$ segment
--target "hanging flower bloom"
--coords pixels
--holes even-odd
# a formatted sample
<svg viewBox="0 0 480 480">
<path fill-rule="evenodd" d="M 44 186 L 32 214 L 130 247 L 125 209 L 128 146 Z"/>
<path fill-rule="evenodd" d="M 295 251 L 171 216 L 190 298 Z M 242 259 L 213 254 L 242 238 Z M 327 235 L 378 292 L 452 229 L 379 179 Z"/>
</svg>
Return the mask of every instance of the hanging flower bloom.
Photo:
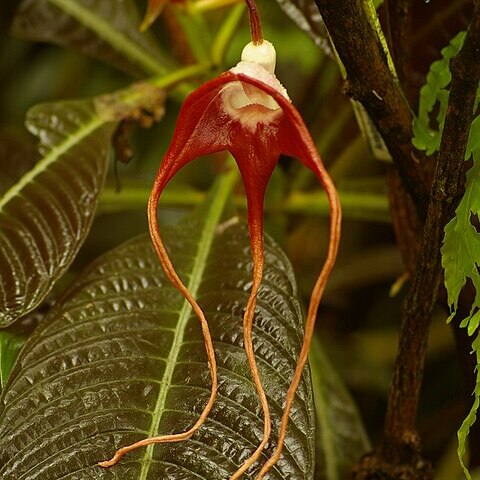
<svg viewBox="0 0 480 480">
<path fill-rule="evenodd" d="M 180 112 L 174 136 L 157 174 L 148 205 L 149 225 L 153 242 L 161 263 L 168 277 L 190 303 L 200 321 L 205 341 L 212 381 L 212 389 L 209 401 L 198 420 L 188 431 L 178 434 L 148 438 L 119 450 L 111 460 L 99 464 L 106 467 L 113 465 L 127 452 L 154 443 L 176 442 L 190 438 L 203 424 L 214 404 L 218 383 L 215 356 L 211 337 L 205 316 L 176 273 L 160 237 L 157 222 L 157 209 L 159 198 L 167 184 L 180 169 L 197 157 L 227 150 L 233 155 L 240 171 L 247 197 L 248 221 L 254 265 L 252 286 L 244 317 L 244 345 L 252 376 L 258 393 L 264 416 L 263 438 L 257 449 L 229 480 L 237 480 L 258 460 L 271 435 L 271 421 L 268 403 L 257 368 L 252 341 L 252 330 L 257 294 L 261 284 L 263 272 L 263 211 L 264 197 L 268 181 L 281 154 L 297 158 L 318 177 L 327 195 L 330 205 L 330 240 L 326 260 L 313 290 L 305 326 L 305 335 L 294 376 L 288 391 L 275 452 L 260 470 L 256 480 L 261 480 L 281 455 L 287 429 L 290 410 L 307 360 L 319 303 L 337 254 L 340 235 L 341 212 L 337 192 L 320 158 L 313 141 L 300 115 L 291 102 L 286 91 L 274 74 L 276 55 L 273 45 L 262 39 L 259 20 L 253 2 L 249 0 L 253 42 L 244 47 L 241 60 L 235 67 L 197 89 L 185 101 Z"/>
</svg>

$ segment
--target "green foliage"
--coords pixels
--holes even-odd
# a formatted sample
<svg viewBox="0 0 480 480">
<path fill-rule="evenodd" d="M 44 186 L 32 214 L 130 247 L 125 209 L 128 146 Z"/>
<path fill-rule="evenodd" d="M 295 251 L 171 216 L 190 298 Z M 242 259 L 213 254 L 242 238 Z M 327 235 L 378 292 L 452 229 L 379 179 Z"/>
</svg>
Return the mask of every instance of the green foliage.
<svg viewBox="0 0 480 480">
<path fill-rule="evenodd" d="M 44 157 L 16 183 L 10 188 L 0 200 L 0 281 L 2 285 L 0 296 L 0 326 L 8 325 L 37 306 L 46 296 L 55 282 L 68 268 L 87 234 L 94 215 L 97 202 L 106 172 L 112 127 L 96 114 L 93 101 L 79 101 L 40 105 L 31 110 L 27 117 L 27 127 L 41 139 L 40 149 Z"/>
<path fill-rule="evenodd" d="M 451 319 L 455 315 L 461 290 L 469 278 L 478 292 L 469 317 L 463 320 L 462 326 L 467 327 L 470 335 L 476 330 L 480 317 L 476 310 L 480 304 L 480 277 L 477 266 L 480 265 L 480 236 L 472 222 L 472 215 L 478 215 L 480 211 L 480 117 L 477 117 L 472 124 L 470 132 L 466 154 L 466 160 L 473 158 L 473 166 L 467 173 L 466 192 L 457 208 L 455 216 L 445 229 L 445 237 L 442 249 L 442 264 L 445 270 L 445 283 L 448 294 L 448 303 L 451 309 Z"/>
<path fill-rule="evenodd" d="M 477 359 L 477 381 L 474 393 L 474 402 L 471 409 L 458 432 L 459 447 L 458 452 L 461 463 L 468 478 L 470 479 L 470 475 L 464 464 L 467 438 L 471 427 L 476 420 L 476 415 L 480 402 L 480 337 L 478 327 L 480 323 L 480 275 L 478 269 L 480 265 L 480 236 L 472 222 L 472 217 L 480 214 L 480 116 L 472 122 L 466 155 L 466 159 L 473 158 L 473 166 L 467 174 L 466 190 L 456 211 L 456 215 L 445 228 L 444 244 L 442 248 L 442 263 L 445 273 L 445 284 L 448 295 L 448 301 L 451 311 L 450 319 L 455 317 L 460 293 L 468 278 L 473 283 L 476 293 L 469 316 L 462 320 L 460 326 L 467 329 L 469 336 L 477 336 L 472 345 L 473 351 Z"/>
<path fill-rule="evenodd" d="M 143 34 L 138 31 L 139 19 L 133 0 L 23 0 L 19 7 L 12 30 L 17 37 L 38 41 L 45 41 L 68 47 L 87 55 L 101 60 L 136 76 L 144 74 L 159 75 L 165 74 L 171 65 L 157 43 L 149 33 Z"/>
<path fill-rule="evenodd" d="M 27 342 L 16 364 L 0 402 L 0 478 L 27 477 L 31 479 L 56 478 L 70 474 L 78 478 L 121 478 L 125 480 L 153 478 L 193 478 L 225 480 L 258 443 L 263 429 L 261 410 L 249 371 L 242 341 L 242 312 L 248 298 L 252 264 L 247 226 L 237 222 L 220 223 L 225 206 L 237 175 L 230 174 L 217 184 L 210 198 L 202 208 L 165 233 L 166 243 L 171 247 L 173 261 L 192 294 L 199 299 L 210 321 L 219 368 L 220 382 L 218 400 L 204 427 L 190 441 L 136 450 L 109 471 L 101 469 L 96 463 L 110 457 L 116 448 L 159 432 L 184 431 L 195 421 L 209 398 L 210 378 L 201 330 L 189 304 L 165 278 L 148 236 L 144 235 L 115 249 L 96 261 L 75 283 Z M 303 322 L 293 272 L 285 255 L 271 239 L 267 238 L 265 279 L 259 297 L 254 333 L 257 357 L 274 418 L 274 426 L 278 427 L 289 379 L 293 374 L 302 339 Z M 276 480 L 291 478 L 309 480 L 313 477 L 314 455 L 314 413 L 310 376 L 306 370 L 292 413 L 284 457 L 269 477 Z"/>
<path fill-rule="evenodd" d="M 473 159 L 473 166 L 467 173 L 466 189 L 453 218 L 445 228 L 444 242 L 441 250 L 445 285 L 448 296 L 448 302 L 451 312 L 449 321 L 456 315 L 460 293 L 469 279 L 476 291 L 469 316 L 461 320 L 460 327 L 466 328 L 469 336 L 476 336 L 472 347 L 477 359 L 477 382 L 474 394 L 474 401 L 469 413 L 458 431 L 458 455 L 463 469 L 468 479 L 472 478 L 465 465 L 466 442 L 471 427 L 475 421 L 480 402 L 480 338 L 478 330 L 480 323 L 480 274 L 478 269 L 480 265 L 480 236 L 473 222 L 480 213 L 480 116 L 472 122 L 469 134 L 465 160 Z M 415 136 L 413 142 L 415 146 L 430 155 L 439 150 L 448 105 L 449 87 L 451 81 L 450 62 L 460 50 L 465 37 L 465 32 L 460 32 L 442 52 L 442 58 L 431 65 L 426 84 L 421 89 L 419 112 L 413 126 Z M 435 120 L 437 127 L 432 127 L 431 113 L 437 111 Z"/>
<path fill-rule="evenodd" d="M 310 361 L 317 422 L 317 434 L 315 480 L 342 480 L 348 478 L 353 467 L 363 455 L 369 451 L 370 444 L 357 408 L 345 386 L 326 355 L 320 342 L 315 340 L 310 357 Z"/>
<path fill-rule="evenodd" d="M 122 122 L 122 135 L 144 110 L 163 110 L 163 90 L 212 72 L 212 63 L 219 71 L 231 67 L 248 38 L 248 22 L 241 22 L 242 6 L 191 16 L 189 9 L 181 10 L 180 35 L 202 62 L 181 69 L 182 53 L 162 28 L 143 34 L 138 32 L 139 17 L 133 0 L 21 0 L 12 29 L 17 37 L 59 45 L 96 59 L 96 64 L 59 49 L 33 47 L 48 54 L 49 62 L 38 62 L 49 76 L 31 74 L 29 63 L 32 53 L 25 44 L 15 42 L 23 62 L 26 88 L 0 89 L 0 103 L 7 98 L 23 116 L 20 100 L 8 92 L 21 90 L 23 104 L 50 100 L 31 109 L 26 119 L 29 130 L 40 139 L 40 156 L 27 144 L 0 152 L 0 295 L 0 328 L 39 306 L 50 293 L 55 305 L 29 339 L 12 369 L 22 338 L 4 331 L 0 336 L 0 381 L 6 385 L 0 403 L 0 478 L 60 478 L 161 478 L 171 474 L 170 460 L 182 462 L 194 472 L 185 474 L 180 462 L 174 466 L 177 475 L 224 480 L 226 471 L 233 471 L 257 444 L 263 427 L 260 411 L 243 352 L 241 317 L 251 283 L 251 262 L 247 228 L 240 223 L 220 224 L 226 189 L 203 208 L 165 234 L 179 272 L 205 308 L 212 327 L 220 368 L 220 396 L 204 429 L 188 442 L 136 451 L 110 471 L 98 469 L 95 462 L 108 458 L 117 447 L 161 430 L 179 431 L 193 423 L 205 402 L 210 382 L 203 346 L 196 319 L 190 317 L 188 306 L 166 280 L 146 236 L 122 245 L 96 261 L 66 292 L 61 292 L 62 275 L 76 276 L 83 252 L 94 244 L 95 258 L 108 238 L 127 234 L 131 210 L 142 220 L 149 188 L 176 115 L 174 102 L 169 120 L 150 133 L 147 142 L 133 142 L 137 160 L 123 170 L 123 192 L 114 192 L 112 177 L 107 197 L 119 215 L 114 229 L 102 218 L 103 238 L 90 232 L 108 168 L 110 144 L 116 127 Z M 313 350 L 319 438 L 314 448 L 314 416 L 311 381 L 307 370 L 295 402 L 284 454 L 271 478 L 312 478 L 316 454 L 315 476 L 326 480 L 339 480 L 369 444 L 354 404 L 318 344 Z M 278 429 L 281 409 L 302 338 L 302 317 L 291 267 L 279 247 L 266 238 L 266 277 L 259 299 L 254 341 L 260 369 L 273 410 L 274 434 Z M 265 31 L 275 40 L 292 97 L 302 97 L 305 78 L 319 74 L 321 62 L 327 61 L 304 36 L 265 16 Z M 306 192 L 288 188 L 292 172 L 287 171 L 284 183 L 266 203 L 278 221 L 278 237 L 286 236 L 287 217 L 328 216 L 326 197 L 319 189 Z M 345 217 L 388 221 L 386 193 L 356 186 L 343 194 Z M 190 198 L 176 185 L 165 196 L 174 206 L 198 204 L 215 169 L 202 166 L 188 177 Z M 112 83 L 112 72 L 101 63 L 110 64 L 133 76 L 156 75 L 144 83 L 134 84 L 117 93 L 72 101 L 61 100 L 113 90 L 116 83 L 128 81 L 119 74 Z M 317 81 L 319 98 L 331 97 L 339 74 L 331 63 L 326 81 Z M 334 131 L 324 129 L 333 146 L 349 115 L 345 115 Z M 10 327 L 22 330 L 38 320 L 29 318 Z M 191 87 L 168 92 L 179 101 Z M 268 0 L 261 5 L 281 17 L 276 5 Z M 246 208 L 239 191 L 234 205 Z M 310 263 L 316 274 L 322 258 Z M 318 101 L 309 102 L 316 117 Z M 90 81 L 90 72 L 100 72 L 95 81 Z M 58 57 L 72 70 L 64 72 Z M 165 215 L 179 217 L 178 209 Z"/>
<path fill-rule="evenodd" d="M 451 81 L 451 75 L 449 67 L 450 60 L 458 53 L 463 43 L 465 36 L 465 32 L 460 32 L 451 40 L 450 44 L 441 51 L 443 59 L 435 61 L 431 66 L 427 77 L 427 81 L 420 91 L 419 111 L 418 116 L 414 119 L 413 128 L 414 135 L 413 144 L 420 150 L 424 150 L 429 156 L 439 150 L 448 102 L 449 91 L 448 87 Z M 430 118 L 435 109 L 439 109 L 435 119 Z M 431 124 L 435 121 L 435 127 Z"/>
<path fill-rule="evenodd" d="M 28 129 L 40 139 L 40 149 L 44 157 L 0 198 L 0 280 L 2 287 L 0 294 L 0 326 L 7 326 L 39 305 L 50 291 L 54 284 L 69 267 L 86 237 L 93 219 L 107 170 L 111 140 L 117 122 L 126 117 L 140 107 L 150 110 L 161 107 L 164 97 L 163 92 L 151 86 L 136 84 L 131 87 L 111 95 L 100 96 L 95 99 L 52 103 L 39 105 L 28 111 L 26 122 Z"/>
</svg>

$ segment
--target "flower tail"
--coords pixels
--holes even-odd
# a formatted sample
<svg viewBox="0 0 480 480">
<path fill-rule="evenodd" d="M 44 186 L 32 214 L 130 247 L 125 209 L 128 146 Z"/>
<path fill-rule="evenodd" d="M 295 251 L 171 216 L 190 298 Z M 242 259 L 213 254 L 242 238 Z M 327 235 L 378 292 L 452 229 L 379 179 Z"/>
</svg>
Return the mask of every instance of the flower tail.
<svg viewBox="0 0 480 480">
<path fill-rule="evenodd" d="M 303 138 L 300 146 L 302 151 L 298 153 L 303 162 L 315 173 L 326 192 L 330 207 L 330 224 L 329 245 L 325 261 L 312 292 L 305 325 L 304 339 L 299 356 L 292 381 L 288 389 L 284 411 L 282 417 L 277 446 L 273 454 L 260 471 L 255 480 L 262 480 L 270 469 L 278 462 L 282 452 L 287 431 L 290 413 L 297 389 L 300 383 L 303 371 L 308 359 L 308 355 L 313 337 L 318 308 L 329 276 L 334 265 L 338 251 L 340 241 L 341 219 L 341 208 L 337 191 L 318 154 L 308 134 L 308 138 Z"/>
<path fill-rule="evenodd" d="M 246 185 L 248 204 L 248 219 L 251 242 L 252 255 L 253 259 L 253 271 L 252 286 L 243 319 L 244 346 L 252 378 L 254 382 L 263 412 L 264 420 L 264 426 L 263 437 L 261 442 L 253 453 L 233 475 L 229 480 L 238 480 L 251 466 L 257 462 L 270 438 L 271 432 L 271 420 L 268 402 L 262 383 L 256 362 L 254 351 L 252 334 L 253 330 L 253 323 L 257 300 L 257 296 L 262 282 L 264 261 L 263 232 L 263 196 L 264 192 L 253 191 L 248 188 L 249 180 L 246 180 Z"/>
<path fill-rule="evenodd" d="M 184 297 L 190 304 L 200 322 L 206 350 L 212 383 L 210 397 L 200 416 L 192 427 L 186 431 L 181 433 L 147 438 L 119 449 L 110 460 L 98 463 L 103 467 L 110 467 L 114 465 L 127 453 L 138 448 L 158 443 L 169 443 L 187 440 L 204 424 L 214 404 L 218 388 L 218 381 L 216 359 L 211 335 L 208 323 L 202 310 L 176 272 L 161 238 L 157 218 L 157 209 L 159 198 L 166 185 L 180 168 L 191 160 L 180 152 L 175 152 L 175 147 L 171 147 L 167 153 L 158 172 L 148 203 L 148 220 L 152 241 L 165 274 L 172 284 Z"/>
</svg>

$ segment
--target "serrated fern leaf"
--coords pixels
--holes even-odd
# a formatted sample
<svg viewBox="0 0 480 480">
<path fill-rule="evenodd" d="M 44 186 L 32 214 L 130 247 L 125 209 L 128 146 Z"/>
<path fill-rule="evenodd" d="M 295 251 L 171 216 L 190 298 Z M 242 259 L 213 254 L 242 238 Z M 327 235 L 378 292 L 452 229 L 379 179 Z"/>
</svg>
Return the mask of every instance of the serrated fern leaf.
<svg viewBox="0 0 480 480">
<path fill-rule="evenodd" d="M 445 226 L 445 235 L 442 250 L 442 264 L 445 275 L 445 284 L 448 295 L 448 302 L 451 313 L 449 320 L 455 315 L 461 290 L 466 283 L 467 279 L 471 280 L 477 292 L 477 296 L 467 321 L 463 321 L 461 326 L 468 327 L 469 322 L 475 315 L 475 305 L 480 305 L 480 278 L 477 268 L 480 263 L 480 236 L 472 223 L 472 215 L 480 214 L 480 149 L 474 153 L 474 165 L 467 174 L 467 181 L 465 193 L 457 208 L 455 217 Z M 479 119 L 475 120 L 478 124 Z"/>
<path fill-rule="evenodd" d="M 478 333 L 472 347 L 477 359 L 477 381 L 474 393 L 474 401 L 470 411 L 458 431 L 458 456 L 466 477 L 470 480 L 471 477 L 465 465 L 466 442 L 471 427 L 476 420 L 476 414 L 480 404 L 480 336 L 478 332 L 480 321 L 480 275 L 478 269 L 480 265 L 480 237 L 471 219 L 480 214 L 480 117 L 477 117 L 472 124 L 470 132 L 466 155 L 466 159 L 473 157 L 473 166 L 467 173 L 466 191 L 456 211 L 456 215 L 445 228 L 445 235 L 442 250 L 442 265 L 444 269 L 444 278 L 451 313 L 449 320 L 456 315 L 460 292 L 469 278 L 476 291 L 475 298 L 468 316 L 462 320 L 460 326 L 466 328 L 469 336 Z"/>
<path fill-rule="evenodd" d="M 466 477 L 471 480 L 471 476 L 464 462 L 466 451 L 466 443 L 470 430 L 470 429 L 476 420 L 476 414 L 480 404 L 480 370 L 478 366 L 480 363 L 480 335 L 478 335 L 473 343 L 473 350 L 476 356 L 477 367 L 476 370 L 476 384 L 474 392 L 474 402 L 467 416 L 463 422 L 457 433 L 458 439 L 458 446 L 457 451 L 460 462 Z"/>
<path fill-rule="evenodd" d="M 444 242 L 441 250 L 445 286 L 447 290 L 450 312 L 449 321 L 456 315 L 460 294 L 467 281 L 471 282 L 476 292 L 469 314 L 460 324 L 460 328 L 466 328 L 469 336 L 477 335 L 472 347 L 477 359 L 477 379 L 473 404 L 470 411 L 458 431 L 458 457 L 467 479 L 472 480 L 465 463 L 466 443 L 471 426 L 475 423 L 477 412 L 480 406 L 480 335 L 478 331 L 480 323 L 480 236 L 474 223 L 480 214 L 480 116 L 472 122 L 465 156 L 465 160 L 473 159 L 473 166 L 467 173 L 465 192 L 456 210 L 454 217 L 445 228 Z M 463 44 L 466 33 L 462 31 L 451 40 L 449 45 L 442 50 L 442 58 L 431 65 L 426 84 L 422 87 L 420 94 L 419 113 L 413 124 L 414 137 L 412 141 L 416 148 L 424 150 L 429 156 L 439 150 L 447 111 L 451 79 L 450 62 L 459 52 Z M 480 97 L 478 90 L 475 111 Z"/>
<path fill-rule="evenodd" d="M 460 32 L 451 40 L 450 44 L 441 51 L 442 59 L 436 61 L 431 65 L 430 70 L 427 76 L 427 81 L 420 91 L 419 114 L 414 120 L 413 125 L 413 129 L 414 137 L 412 141 L 414 145 L 417 149 L 426 151 L 427 155 L 431 155 L 439 149 L 443 130 L 448 103 L 449 89 L 449 85 L 451 81 L 451 74 L 449 66 L 451 59 L 456 56 L 463 44 L 466 32 Z M 434 110 L 438 112 L 435 118 L 436 127 L 432 127 L 432 115 Z"/>
</svg>

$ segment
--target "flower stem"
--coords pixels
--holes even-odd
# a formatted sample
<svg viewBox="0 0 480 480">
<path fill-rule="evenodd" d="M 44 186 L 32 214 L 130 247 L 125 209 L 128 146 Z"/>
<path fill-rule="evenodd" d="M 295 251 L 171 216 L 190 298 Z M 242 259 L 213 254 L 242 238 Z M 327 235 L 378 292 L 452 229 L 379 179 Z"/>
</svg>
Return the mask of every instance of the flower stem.
<svg viewBox="0 0 480 480">
<path fill-rule="evenodd" d="M 261 23 L 260 18 L 256 4 L 254 0 L 245 0 L 249 10 L 250 22 L 251 34 L 252 42 L 256 45 L 260 45 L 263 41 L 263 37 Z"/>
<path fill-rule="evenodd" d="M 156 87 L 165 89 L 166 88 L 170 88 L 175 85 L 181 82 L 194 77 L 198 76 L 207 71 L 211 68 L 211 64 L 207 62 L 203 63 L 200 63 L 188 66 L 172 72 L 163 76 L 153 78 L 147 81 Z"/>
</svg>

